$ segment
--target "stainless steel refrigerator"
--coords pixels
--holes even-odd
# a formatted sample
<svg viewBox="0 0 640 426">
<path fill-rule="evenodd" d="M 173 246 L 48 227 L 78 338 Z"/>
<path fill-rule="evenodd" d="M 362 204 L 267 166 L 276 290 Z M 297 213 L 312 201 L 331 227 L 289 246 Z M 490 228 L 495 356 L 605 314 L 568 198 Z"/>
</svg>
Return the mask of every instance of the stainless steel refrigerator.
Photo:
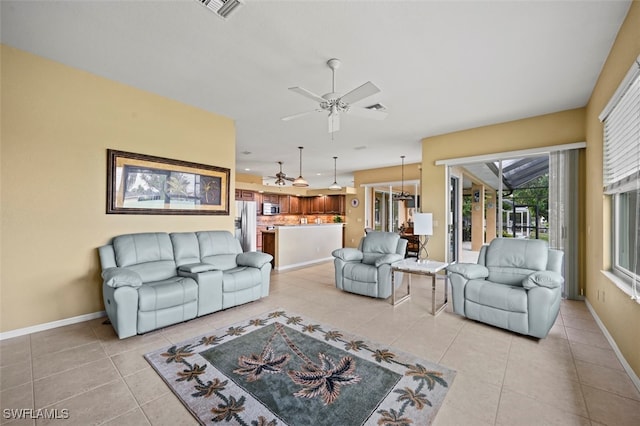
<svg viewBox="0 0 640 426">
<path fill-rule="evenodd" d="M 235 236 L 240 242 L 244 252 L 252 251 L 256 251 L 257 233 L 257 204 L 253 201 L 236 201 L 235 235 Z"/>
</svg>

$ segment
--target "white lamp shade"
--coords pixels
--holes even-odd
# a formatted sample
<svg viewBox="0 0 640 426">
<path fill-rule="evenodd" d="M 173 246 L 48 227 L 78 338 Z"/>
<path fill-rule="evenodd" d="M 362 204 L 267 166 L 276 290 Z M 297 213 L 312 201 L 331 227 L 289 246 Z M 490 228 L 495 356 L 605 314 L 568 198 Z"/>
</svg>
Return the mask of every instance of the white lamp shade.
<svg viewBox="0 0 640 426">
<path fill-rule="evenodd" d="M 414 229 L 413 231 L 414 235 L 429 235 L 429 236 L 433 235 L 433 224 L 432 213 L 414 213 Z"/>
</svg>

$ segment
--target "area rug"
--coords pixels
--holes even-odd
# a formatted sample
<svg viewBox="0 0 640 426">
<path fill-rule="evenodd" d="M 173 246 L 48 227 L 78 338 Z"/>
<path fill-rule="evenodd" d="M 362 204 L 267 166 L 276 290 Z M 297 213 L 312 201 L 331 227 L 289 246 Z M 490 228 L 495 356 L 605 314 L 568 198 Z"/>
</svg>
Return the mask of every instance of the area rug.
<svg viewBox="0 0 640 426">
<path fill-rule="evenodd" d="M 146 359 L 201 424 L 232 424 L 252 426 L 301 425 L 427 425 L 432 422 L 455 376 L 456 371 L 319 323 L 305 316 L 281 310 L 276 310 L 146 354 Z"/>
</svg>

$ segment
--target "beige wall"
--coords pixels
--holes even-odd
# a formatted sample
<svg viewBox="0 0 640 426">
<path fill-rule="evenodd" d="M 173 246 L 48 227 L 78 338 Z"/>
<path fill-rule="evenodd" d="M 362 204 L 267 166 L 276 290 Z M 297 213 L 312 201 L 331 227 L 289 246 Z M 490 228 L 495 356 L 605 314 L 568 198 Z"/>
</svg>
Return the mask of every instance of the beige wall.
<svg viewBox="0 0 640 426">
<path fill-rule="evenodd" d="M 190 231 L 204 229 L 233 229 L 232 216 L 179 216 L 105 215 L 106 171 L 106 152 L 109 148 L 226 167 L 232 169 L 231 190 L 233 200 L 235 159 L 235 127 L 231 120 L 31 55 L 2 45 L 1 105 L 1 215 L 0 330 L 4 332 L 103 310 L 99 262 L 96 248 L 117 234 L 148 231 Z"/>
<path fill-rule="evenodd" d="M 602 193 L 602 158 L 603 134 L 602 125 L 598 117 L 637 57 L 640 53 L 640 2 L 634 1 L 619 32 L 615 43 L 604 66 L 587 107 L 586 139 L 587 143 L 586 158 L 586 165 L 588 172 L 586 178 L 586 242 L 586 296 L 609 332 L 613 337 L 620 350 L 637 375 L 640 376 L 640 306 L 602 274 L 601 270 L 608 268 L 610 264 L 610 233 L 609 200 Z"/>
<path fill-rule="evenodd" d="M 434 259 L 445 260 L 447 245 L 446 224 L 446 201 L 448 186 L 445 175 L 445 166 L 436 166 L 435 161 L 440 160 L 497 153 L 550 146 L 585 141 L 585 109 L 582 108 L 515 121 L 426 138 L 422 142 L 423 163 L 422 188 L 423 210 L 433 212 L 434 234 L 430 239 L 430 254 Z"/>
</svg>

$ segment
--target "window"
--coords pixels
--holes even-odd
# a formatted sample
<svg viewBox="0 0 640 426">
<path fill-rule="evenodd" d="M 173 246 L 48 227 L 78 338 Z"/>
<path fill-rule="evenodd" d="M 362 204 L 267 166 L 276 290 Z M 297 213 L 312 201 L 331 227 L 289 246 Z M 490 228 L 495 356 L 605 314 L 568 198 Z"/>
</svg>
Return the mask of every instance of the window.
<svg viewBox="0 0 640 426">
<path fill-rule="evenodd" d="M 612 197 L 613 212 L 612 217 L 612 230 L 613 238 L 612 257 L 613 272 L 630 283 L 632 297 L 637 298 L 636 285 L 640 279 L 640 133 L 640 58 L 639 56 L 600 117 L 604 124 L 603 176 L 604 192 Z"/>
</svg>

